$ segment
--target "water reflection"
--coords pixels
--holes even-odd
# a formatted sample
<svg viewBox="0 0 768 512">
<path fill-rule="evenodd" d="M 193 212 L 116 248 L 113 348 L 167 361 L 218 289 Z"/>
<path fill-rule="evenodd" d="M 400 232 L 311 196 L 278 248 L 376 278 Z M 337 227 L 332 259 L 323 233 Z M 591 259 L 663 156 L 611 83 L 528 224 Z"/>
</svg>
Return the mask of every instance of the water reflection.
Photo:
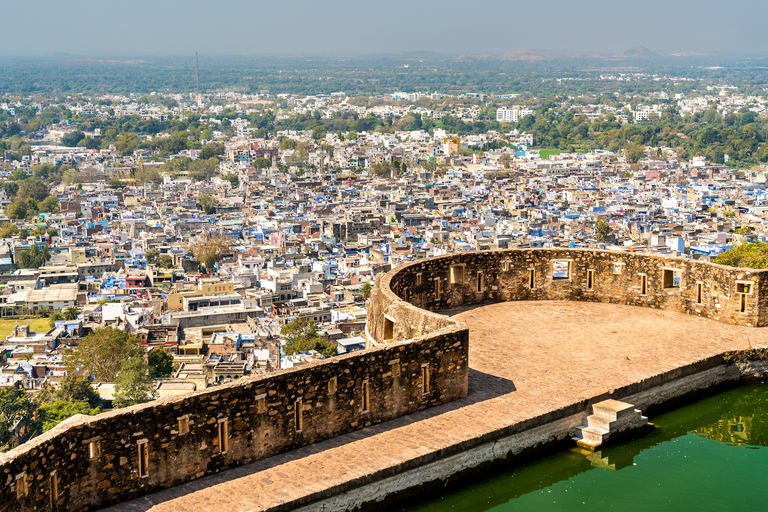
<svg viewBox="0 0 768 512">
<path fill-rule="evenodd" d="M 768 402 L 761 388 L 757 387 L 734 400 L 733 404 L 722 414 L 727 415 L 710 424 L 694 429 L 692 433 L 721 443 L 738 446 L 768 446 Z"/>
<path fill-rule="evenodd" d="M 640 458 L 644 469 L 656 464 L 669 463 L 670 457 L 693 458 L 694 454 L 686 439 L 696 439 L 690 434 L 732 446 L 768 446 L 768 385 L 757 384 L 733 389 L 699 401 L 685 407 L 651 419 L 657 426 L 643 437 L 618 445 L 591 452 L 574 447 L 552 456 L 542 458 L 526 465 L 501 472 L 480 482 L 450 492 L 417 506 L 406 509 L 410 512 L 425 512 L 446 510 L 472 512 L 486 511 L 504 504 L 513 505 L 515 499 L 537 491 L 545 492 L 549 488 L 566 486 L 573 492 L 579 492 L 578 483 L 585 480 L 578 476 L 588 472 L 607 470 L 623 473 L 623 469 L 637 465 Z M 645 451 L 666 443 L 664 456 L 653 456 L 658 462 L 637 457 Z M 597 474 L 590 480 L 599 480 L 601 475 Z M 446 488 L 455 489 L 452 481 Z M 685 443 L 685 451 L 679 447 Z"/>
</svg>

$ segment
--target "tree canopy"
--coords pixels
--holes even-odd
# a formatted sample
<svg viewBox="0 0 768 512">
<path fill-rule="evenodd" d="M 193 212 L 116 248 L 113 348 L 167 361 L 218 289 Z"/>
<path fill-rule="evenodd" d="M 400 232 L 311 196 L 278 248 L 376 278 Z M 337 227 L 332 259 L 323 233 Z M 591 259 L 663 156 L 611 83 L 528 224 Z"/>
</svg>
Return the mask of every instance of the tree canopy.
<svg viewBox="0 0 768 512">
<path fill-rule="evenodd" d="M 173 356 L 167 353 L 161 348 L 155 346 L 148 355 L 148 363 L 151 377 L 156 378 L 161 378 L 170 377 L 173 371 Z"/>
<path fill-rule="evenodd" d="M 728 266 L 737 267 L 759 269 L 768 269 L 768 242 L 756 243 L 744 243 L 736 246 L 731 249 L 720 254 L 713 261 L 714 263 Z"/>
<path fill-rule="evenodd" d="M 46 432 L 54 427 L 66 419 L 76 414 L 93 415 L 97 414 L 102 411 L 99 407 L 91 408 L 87 402 L 82 401 L 57 399 L 51 402 L 41 405 L 36 414 L 36 429 L 40 432 Z"/>
<path fill-rule="evenodd" d="M 5 446 L 11 438 L 12 433 L 11 429 L 20 421 L 30 420 L 35 409 L 35 403 L 28 395 L 24 389 L 14 386 L 7 387 L 0 387 L 0 447 Z"/>
<path fill-rule="evenodd" d="M 287 338 L 287 342 L 284 348 L 286 355 L 291 355 L 297 352 L 302 352 L 313 350 L 318 352 L 326 356 L 332 356 L 338 354 L 336 342 L 322 340 L 318 335 L 315 323 L 307 318 L 299 318 L 288 323 L 281 328 L 281 334 Z"/>
<path fill-rule="evenodd" d="M 229 248 L 231 241 L 225 236 L 208 233 L 203 233 L 190 240 L 189 249 L 196 261 L 208 270 L 213 269 L 215 264 L 223 259 Z"/>
<path fill-rule="evenodd" d="M 113 382 L 120 373 L 122 363 L 130 358 L 144 356 L 140 338 L 136 336 L 114 328 L 104 327 L 96 330 L 81 340 L 76 349 L 67 349 L 64 358 L 64 363 L 68 370 L 83 376 L 94 375 L 97 381 L 104 382 Z"/>
<path fill-rule="evenodd" d="M 144 361 L 142 357 L 130 357 L 122 362 L 119 373 L 115 380 L 115 388 L 113 404 L 115 408 L 120 408 L 147 402 L 156 398 L 155 388 L 154 383 L 150 374 L 150 368 Z"/>
</svg>

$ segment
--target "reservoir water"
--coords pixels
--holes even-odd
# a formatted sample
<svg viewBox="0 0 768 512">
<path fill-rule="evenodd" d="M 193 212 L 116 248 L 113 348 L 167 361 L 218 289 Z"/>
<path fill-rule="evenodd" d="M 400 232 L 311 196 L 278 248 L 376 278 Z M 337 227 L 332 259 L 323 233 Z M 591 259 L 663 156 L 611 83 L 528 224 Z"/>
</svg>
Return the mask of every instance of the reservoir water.
<svg viewBox="0 0 768 512">
<path fill-rule="evenodd" d="M 408 508 L 406 512 L 555 511 L 587 510 L 591 511 L 616 510 L 625 512 L 738 510 L 743 511 L 768 510 L 768 384 L 751 384 L 724 391 L 673 411 L 650 418 L 657 428 L 641 438 L 589 454 L 575 448 L 544 457 L 522 466 L 500 472 L 481 481 L 463 487 L 449 486 L 442 495 Z"/>
</svg>

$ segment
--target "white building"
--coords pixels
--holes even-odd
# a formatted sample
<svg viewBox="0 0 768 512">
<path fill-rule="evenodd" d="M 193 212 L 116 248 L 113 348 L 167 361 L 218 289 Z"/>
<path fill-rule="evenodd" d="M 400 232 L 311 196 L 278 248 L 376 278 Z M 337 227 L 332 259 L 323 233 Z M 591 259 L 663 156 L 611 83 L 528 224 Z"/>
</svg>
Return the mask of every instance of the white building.
<svg viewBox="0 0 768 512">
<path fill-rule="evenodd" d="M 520 119 L 526 115 L 532 115 L 534 114 L 533 110 L 523 107 L 514 106 L 510 108 L 504 107 L 500 107 L 497 111 L 497 122 L 503 123 L 504 122 L 513 122 L 517 123 Z"/>
</svg>

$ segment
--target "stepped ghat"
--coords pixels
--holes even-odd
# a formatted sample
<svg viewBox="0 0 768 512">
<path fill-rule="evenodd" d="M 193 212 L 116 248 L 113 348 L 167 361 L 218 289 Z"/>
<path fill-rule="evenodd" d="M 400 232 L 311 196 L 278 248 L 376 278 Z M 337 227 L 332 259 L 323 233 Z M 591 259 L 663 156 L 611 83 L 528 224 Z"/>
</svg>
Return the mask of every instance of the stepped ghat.
<svg viewBox="0 0 768 512">
<path fill-rule="evenodd" d="M 71 421 L 0 457 L 0 510 L 91 510 L 113 504 L 109 510 L 342 510 L 386 508 L 391 502 L 425 490 L 440 488 L 470 473 L 514 460 L 539 448 L 567 441 L 587 419 L 592 405 L 607 400 L 621 400 L 643 409 L 725 382 L 766 373 L 763 360 L 750 361 L 766 343 L 768 316 L 768 271 L 729 268 L 697 261 L 607 251 L 544 249 L 467 253 L 413 262 L 378 278 L 371 297 L 367 333 L 368 350 L 316 364 L 176 398 Z M 722 357 L 749 348 L 744 357 Z"/>
</svg>

